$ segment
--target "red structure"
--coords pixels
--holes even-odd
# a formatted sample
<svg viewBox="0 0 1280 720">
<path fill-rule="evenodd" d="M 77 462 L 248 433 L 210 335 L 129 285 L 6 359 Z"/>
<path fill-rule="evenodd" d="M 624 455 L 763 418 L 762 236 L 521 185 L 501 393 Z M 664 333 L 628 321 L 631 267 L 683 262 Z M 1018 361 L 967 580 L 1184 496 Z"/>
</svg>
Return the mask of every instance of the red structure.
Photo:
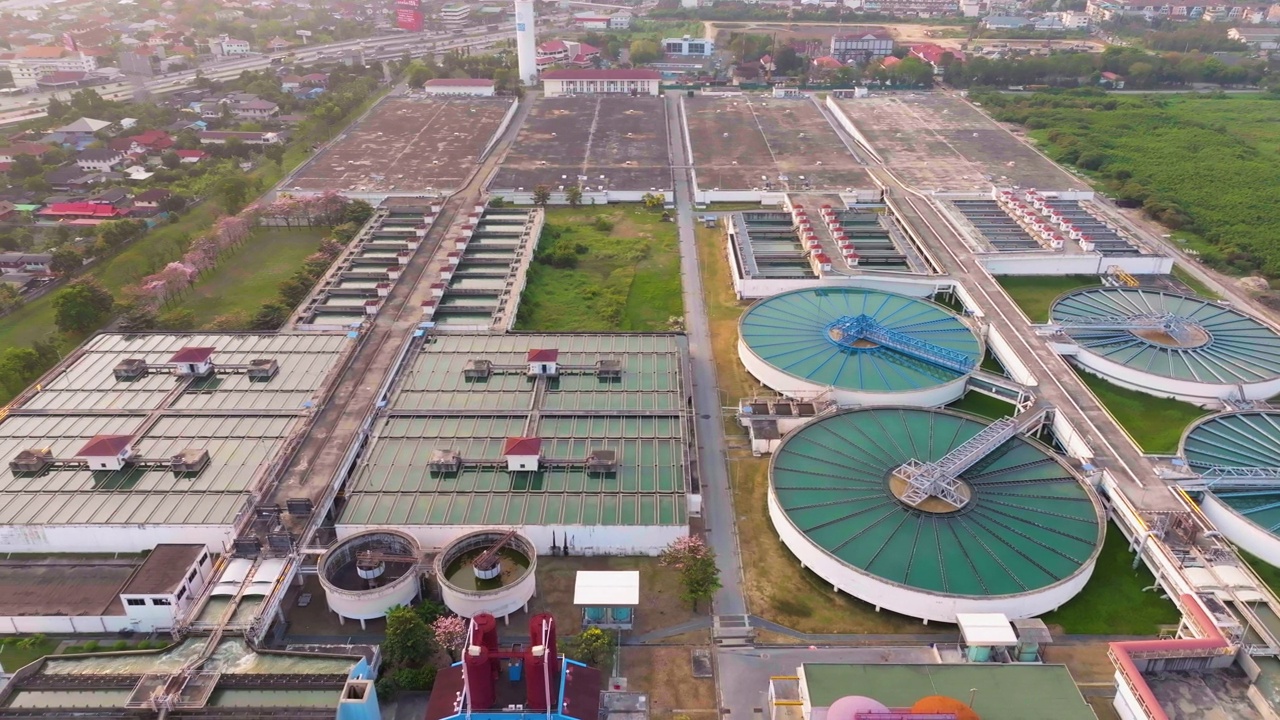
<svg viewBox="0 0 1280 720">
<path fill-rule="evenodd" d="M 424 28 L 424 17 L 419 0 L 396 0 L 395 5 L 397 28 L 412 32 L 421 32 Z"/>
</svg>

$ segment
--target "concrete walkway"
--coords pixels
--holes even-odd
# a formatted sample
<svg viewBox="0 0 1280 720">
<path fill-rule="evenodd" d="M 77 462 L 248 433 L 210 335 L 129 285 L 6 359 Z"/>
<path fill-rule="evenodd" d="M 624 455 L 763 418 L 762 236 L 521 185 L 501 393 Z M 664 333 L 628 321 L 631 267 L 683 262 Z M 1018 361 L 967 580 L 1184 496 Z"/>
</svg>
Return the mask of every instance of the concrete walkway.
<svg viewBox="0 0 1280 720">
<path fill-rule="evenodd" d="M 666 99 L 670 155 L 673 166 L 675 203 L 680 247 L 682 284 L 686 331 L 689 347 L 693 402 L 697 440 L 696 465 L 701 491 L 708 540 L 717 557 L 722 587 L 713 600 L 713 608 L 716 614 L 744 614 L 747 609 L 742 587 L 741 563 L 727 469 L 720 400 L 697 254 L 690 173 L 687 169 L 691 161 L 685 155 L 679 100 L 675 94 L 667 94 Z"/>
</svg>

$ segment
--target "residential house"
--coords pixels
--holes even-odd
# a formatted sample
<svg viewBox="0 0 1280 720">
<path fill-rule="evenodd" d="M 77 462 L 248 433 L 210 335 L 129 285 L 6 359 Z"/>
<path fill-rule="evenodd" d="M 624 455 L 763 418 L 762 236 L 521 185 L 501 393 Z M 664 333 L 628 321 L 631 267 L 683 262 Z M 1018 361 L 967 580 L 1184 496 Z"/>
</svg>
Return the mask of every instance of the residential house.
<svg viewBox="0 0 1280 720">
<path fill-rule="evenodd" d="M 178 150 L 174 152 L 179 158 L 181 164 L 196 164 L 208 157 L 208 153 L 204 151 L 191 149 L 193 150 Z"/>
<path fill-rule="evenodd" d="M 280 133 L 271 132 L 221 131 L 204 131 L 196 134 L 201 144 L 225 144 L 232 139 L 237 139 L 246 144 L 253 145 L 283 144 L 283 139 Z"/>
<path fill-rule="evenodd" d="M 844 6 L 852 10 L 902 16 L 927 17 L 956 14 L 960 13 L 960 0 L 844 0 Z"/>
<path fill-rule="evenodd" d="M 44 143 L 21 141 L 0 148 L 0 164 L 5 165 L 7 170 L 7 165 L 12 163 L 18 156 L 29 155 L 39 158 L 54 148 Z"/>
<path fill-rule="evenodd" d="M 87 118 L 81 118 L 75 121 L 54 130 L 53 134 L 59 135 L 74 144 L 74 140 L 87 139 L 92 141 L 96 133 L 102 131 L 110 131 L 114 124 L 109 121 Z"/>
<path fill-rule="evenodd" d="M 128 216 L 128 211 L 109 204 L 85 202 L 51 204 L 38 211 L 37 215 L 45 219 L 64 221 L 93 221 L 92 224 L 122 218 Z"/>
<path fill-rule="evenodd" d="M 1087 0 L 1086 13 L 1095 20 L 1108 21 L 1120 17 L 1138 16 L 1152 18 L 1158 17 L 1179 20 L 1198 20 L 1255 24 L 1272 21 L 1272 14 L 1276 12 L 1274 3 L 1258 4 L 1227 4 L 1217 5 L 1194 2 L 1168 2 L 1160 4 L 1149 4 L 1124 0 Z"/>
<path fill-rule="evenodd" d="M 76 165 L 86 172 L 92 171 L 105 172 L 116 169 L 125 160 L 125 153 L 111 148 L 103 148 L 99 149 L 89 149 L 81 151 L 75 158 Z"/>
<path fill-rule="evenodd" d="M 280 108 L 276 103 L 265 100 L 258 99 L 249 101 L 231 103 L 231 111 L 236 118 L 242 120 L 264 120 L 278 114 Z"/>
<path fill-rule="evenodd" d="M 999 16 L 993 15 L 987 17 L 982 20 L 982 26 L 987 29 L 996 30 L 1022 30 L 1031 28 L 1035 23 L 1029 18 L 1016 16 Z"/>
<path fill-rule="evenodd" d="M 949 49 L 933 43 L 925 43 L 911 46 L 909 56 L 920 60 L 932 66 L 935 74 L 941 74 L 947 63 L 947 56 L 950 56 L 951 61 L 963 62 L 965 58 L 961 51 Z"/>
<path fill-rule="evenodd" d="M 1280 49 L 1280 28 L 1233 28 L 1228 31 L 1228 38 L 1246 43 L 1254 49 L 1270 51 Z"/>
<path fill-rule="evenodd" d="M 85 201 L 98 204 L 107 204 L 124 209 L 128 209 L 131 204 L 131 197 L 127 191 L 122 188 L 117 188 L 108 189 L 88 196 Z"/>
<path fill-rule="evenodd" d="M 19 214 L 14 203 L 6 201 L 0 201 L 0 221 L 8 221 L 13 219 Z"/>
<path fill-rule="evenodd" d="M 175 142 L 170 134 L 162 130 L 150 130 L 133 136 L 113 138 L 108 143 L 108 147 L 129 154 L 158 154 L 173 147 Z"/>
<path fill-rule="evenodd" d="M 610 20 L 610 15 L 591 12 L 576 13 L 573 18 L 574 24 L 585 30 L 603 30 L 609 28 Z"/>
<path fill-rule="evenodd" d="M 1124 89 L 1125 81 L 1123 77 L 1113 72 L 1105 71 L 1100 74 L 1100 84 L 1104 85 L 1112 89 Z"/>
<path fill-rule="evenodd" d="M 273 53 L 285 51 L 292 47 L 292 43 L 282 37 L 276 36 L 267 42 L 265 46 L 266 50 Z"/>
<path fill-rule="evenodd" d="M 633 17 L 629 12 L 619 12 L 609 16 L 609 25 L 608 29 L 613 30 L 625 30 L 630 29 L 632 23 Z"/>
<path fill-rule="evenodd" d="M 30 253 L 4 252 L 0 255 L 0 272 L 16 272 L 37 273 L 49 271 L 49 266 L 52 261 L 52 255 L 47 253 Z"/>
<path fill-rule="evenodd" d="M 161 188 L 152 188 L 133 197 L 132 215 L 149 216 L 158 213 L 162 205 L 173 196 L 171 191 Z"/>
</svg>

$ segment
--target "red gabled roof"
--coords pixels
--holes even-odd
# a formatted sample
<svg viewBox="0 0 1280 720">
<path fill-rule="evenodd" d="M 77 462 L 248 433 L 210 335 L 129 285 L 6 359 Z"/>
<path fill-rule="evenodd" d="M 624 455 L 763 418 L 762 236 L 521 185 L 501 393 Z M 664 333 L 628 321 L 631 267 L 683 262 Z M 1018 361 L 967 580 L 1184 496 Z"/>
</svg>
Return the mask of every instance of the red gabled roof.
<svg viewBox="0 0 1280 720">
<path fill-rule="evenodd" d="M 503 456 L 540 456 L 542 439 L 533 437 L 508 437 L 505 441 L 503 451 Z"/>
<path fill-rule="evenodd" d="M 558 349 L 530 349 L 527 354 L 527 362 L 556 362 L 558 359 Z"/>
<path fill-rule="evenodd" d="M 565 42 L 561 40 L 554 40 L 543 43 L 536 49 L 541 52 L 548 53 L 567 52 L 568 48 Z"/>
<path fill-rule="evenodd" d="M 177 352 L 169 359 L 168 363 L 202 363 L 207 361 L 212 355 L 216 351 L 216 347 L 193 347 L 189 346 L 181 349 Z"/>
<path fill-rule="evenodd" d="M 179 158 L 203 158 L 208 156 L 207 152 L 199 150 L 179 150 L 175 151 Z"/>
<path fill-rule="evenodd" d="M 133 444 L 133 437 L 128 435 L 104 435 L 94 435 L 77 453 L 75 457 L 116 457 Z"/>
<path fill-rule="evenodd" d="M 568 69 L 564 70 L 553 70 L 541 74 L 542 79 L 563 80 L 661 80 L 661 75 L 658 71 L 638 69 L 613 69 L 603 70 L 581 69 Z"/>
<path fill-rule="evenodd" d="M 37 215 L 52 216 L 88 216 L 98 218 L 108 218 L 125 215 L 126 211 L 108 204 L 104 204 L 89 202 L 73 202 L 71 203 L 54 203 L 38 211 Z"/>
<path fill-rule="evenodd" d="M 901 62 L 901 59 L 894 56 L 889 56 L 884 58 L 881 62 L 883 67 L 888 68 L 896 65 Z"/>
<path fill-rule="evenodd" d="M 927 43 L 925 44 L 915 45 L 910 48 L 910 53 L 915 56 L 925 61 L 937 65 L 945 54 L 950 53 L 956 61 L 963 61 L 965 58 L 963 53 L 957 50 L 952 50 L 933 43 Z"/>
</svg>

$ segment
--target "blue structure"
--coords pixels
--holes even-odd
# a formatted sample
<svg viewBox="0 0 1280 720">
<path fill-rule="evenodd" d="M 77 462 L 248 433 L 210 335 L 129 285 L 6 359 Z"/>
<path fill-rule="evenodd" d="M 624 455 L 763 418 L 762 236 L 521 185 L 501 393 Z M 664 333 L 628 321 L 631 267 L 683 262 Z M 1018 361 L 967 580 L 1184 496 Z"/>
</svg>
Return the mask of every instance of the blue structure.
<svg viewBox="0 0 1280 720">
<path fill-rule="evenodd" d="M 866 313 L 855 316 L 842 316 L 827 326 L 829 338 L 836 345 L 852 352 L 867 352 L 877 350 L 881 347 L 888 348 L 922 361 L 960 373 L 967 373 L 973 370 L 976 359 L 970 354 L 943 347 L 904 333 L 888 329 Z"/>
</svg>

